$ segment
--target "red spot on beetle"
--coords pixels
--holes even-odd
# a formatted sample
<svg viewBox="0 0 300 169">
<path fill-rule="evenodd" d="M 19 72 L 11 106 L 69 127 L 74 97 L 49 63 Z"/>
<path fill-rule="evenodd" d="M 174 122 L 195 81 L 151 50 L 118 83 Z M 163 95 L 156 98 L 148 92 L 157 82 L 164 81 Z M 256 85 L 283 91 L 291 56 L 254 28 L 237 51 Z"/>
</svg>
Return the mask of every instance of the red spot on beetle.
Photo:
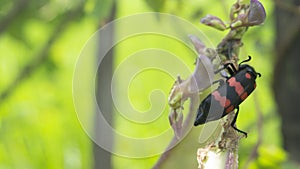
<svg viewBox="0 0 300 169">
<path fill-rule="evenodd" d="M 231 105 L 231 103 L 229 99 L 226 99 L 225 106 L 225 107 L 229 107 L 227 106 Z"/>
<path fill-rule="evenodd" d="M 244 93 L 240 96 L 241 100 L 245 100 L 248 96 L 248 93 L 246 92 Z"/>
<path fill-rule="evenodd" d="M 226 109 L 226 112 L 227 114 L 233 111 L 234 110 L 234 106 L 232 105 Z"/>
<path fill-rule="evenodd" d="M 217 100 L 220 104 L 222 107 L 228 107 L 230 104 L 231 106 L 231 104 L 230 100 L 225 97 L 226 96 L 221 96 L 219 92 L 217 91 L 215 91 L 211 94 L 214 96 L 215 100 Z"/>
<path fill-rule="evenodd" d="M 254 90 L 256 87 L 256 83 L 254 83 L 253 87 L 254 85 Z"/>
<path fill-rule="evenodd" d="M 233 77 L 228 80 L 229 86 L 234 87 L 236 92 L 238 95 L 239 96 L 241 96 L 244 92 L 244 88 L 241 84 L 240 82 L 237 82 L 235 77 Z"/>
<path fill-rule="evenodd" d="M 245 76 L 247 79 L 251 79 L 251 75 L 248 73 L 246 73 Z"/>
</svg>

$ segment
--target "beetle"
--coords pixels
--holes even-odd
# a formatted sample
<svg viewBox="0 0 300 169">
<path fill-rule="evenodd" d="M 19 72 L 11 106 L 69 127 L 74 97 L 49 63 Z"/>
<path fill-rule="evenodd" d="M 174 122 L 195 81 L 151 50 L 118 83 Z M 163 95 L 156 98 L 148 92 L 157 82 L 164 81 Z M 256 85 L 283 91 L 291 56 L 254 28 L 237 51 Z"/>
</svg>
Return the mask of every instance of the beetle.
<svg viewBox="0 0 300 169">
<path fill-rule="evenodd" d="M 208 122 L 213 121 L 220 119 L 225 116 L 231 112 L 235 109 L 237 109 L 231 125 L 235 130 L 242 133 L 247 137 L 247 133 L 243 131 L 238 129 L 235 125 L 238 116 L 239 110 L 239 105 L 253 92 L 256 87 L 256 81 L 257 76 L 261 77 L 261 74 L 255 71 L 253 67 L 247 64 L 242 64 L 251 60 L 251 56 L 246 60 L 242 61 L 238 66 L 238 71 L 232 63 L 224 64 L 223 68 L 222 68 L 214 73 L 218 73 L 226 68 L 231 77 L 227 77 L 226 81 L 220 80 L 213 82 L 215 83 L 219 82 L 220 86 L 210 94 L 201 102 L 197 111 L 197 115 L 193 126 L 204 124 Z"/>
</svg>

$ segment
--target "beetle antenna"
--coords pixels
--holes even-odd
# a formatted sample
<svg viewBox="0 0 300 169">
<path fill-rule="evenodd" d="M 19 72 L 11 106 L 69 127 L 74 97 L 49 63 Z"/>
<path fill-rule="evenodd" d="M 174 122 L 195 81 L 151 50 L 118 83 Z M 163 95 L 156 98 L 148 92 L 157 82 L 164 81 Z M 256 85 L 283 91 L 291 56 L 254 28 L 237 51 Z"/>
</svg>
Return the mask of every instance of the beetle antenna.
<svg viewBox="0 0 300 169">
<path fill-rule="evenodd" d="M 240 63 L 239 62 L 239 66 L 244 63 L 247 62 L 249 62 L 251 60 L 251 56 L 248 56 L 248 59 L 245 60 Z"/>
<path fill-rule="evenodd" d="M 260 77 L 261 77 L 261 74 L 259 73 L 255 73 Z"/>
<path fill-rule="evenodd" d="M 219 69 L 214 72 L 216 74 L 220 72 L 225 69 L 227 69 L 227 71 L 228 71 L 230 75 L 234 75 L 237 71 L 233 64 L 234 63 L 228 63 L 224 64 L 222 68 Z"/>
</svg>

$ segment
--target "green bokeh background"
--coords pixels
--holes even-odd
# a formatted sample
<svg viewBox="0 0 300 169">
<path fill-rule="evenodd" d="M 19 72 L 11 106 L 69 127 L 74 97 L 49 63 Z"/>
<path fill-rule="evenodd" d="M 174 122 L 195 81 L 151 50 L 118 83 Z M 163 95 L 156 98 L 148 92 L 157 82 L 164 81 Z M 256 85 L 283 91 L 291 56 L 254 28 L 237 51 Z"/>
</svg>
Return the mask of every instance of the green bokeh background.
<svg viewBox="0 0 300 169">
<path fill-rule="evenodd" d="M 72 80 L 77 58 L 87 41 L 104 21 L 111 11 L 112 0 L 92 0 L 86 1 L 32 0 L 21 8 L 23 14 L 14 17 L 7 21 L 6 29 L 0 33 L 0 94 L 12 85 L 16 85 L 8 96 L 0 101 L 0 169 L 36 169 L 40 168 L 51 169 L 84 169 L 93 168 L 93 159 L 92 142 L 81 126 L 74 108 L 72 97 Z M 262 1 L 266 9 L 267 19 L 263 25 L 249 29 L 244 38 L 244 45 L 240 54 L 242 60 L 249 55 L 253 56 L 251 63 L 263 76 L 257 80 L 257 90 L 240 107 L 241 113 L 236 124 L 242 129 L 249 132 L 249 138 L 241 140 L 239 152 L 240 166 L 243 167 L 258 139 L 257 118 L 257 112 L 253 98 L 257 98 L 260 107 L 264 118 L 262 131 L 263 135 L 262 142 L 259 147 L 257 159 L 250 163 L 249 168 L 293 168 L 288 159 L 288 154 L 283 150 L 281 136 L 280 123 L 272 93 L 271 87 L 274 58 L 274 21 L 273 8 L 274 4 L 270 1 Z M 199 23 L 200 18 L 209 13 L 218 16 L 224 20 L 228 20 L 228 15 L 233 0 L 228 1 L 216 0 L 207 1 L 203 0 L 116 0 L 116 18 L 147 12 L 157 11 L 172 14 L 185 19 L 201 29 L 215 46 L 226 33 L 215 30 Z M 140 37 L 133 37 L 117 45 L 115 49 L 114 68 L 118 67 L 128 56 L 141 49 L 156 48 L 172 51 L 193 71 L 195 54 L 181 44 L 167 37 L 148 35 Z M 131 103 L 138 111 L 144 111 L 150 108 L 149 94 L 154 88 L 164 91 L 166 104 L 169 91 L 175 79 L 158 71 L 149 71 L 136 77 L 130 86 L 128 92 Z M 123 119 L 115 109 L 114 129 L 134 137 L 147 137 L 169 128 L 168 117 L 169 109 L 167 105 L 157 123 L 148 124 L 143 127 Z M 167 160 L 166 168 L 197 168 L 196 155 L 197 143 L 174 151 L 174 155 Z M 128 158 L 112 155 L 112 166 L 116 169 L 127 168 L 135 169 L 151 168 L 159 156 L 139 159 Z M 63 18 L 65 13 L 78 7 L 83 7 L 75 17 L 66 24 L 46 53 L 46 57 L 42 62 L 38 62 L 36 58 Z M 0 0 L 0 21 L 21 1 Z M 38 65 L 32 72 L 24 75 L 22 80 L 16 82 L 14 81 L 26 65 L 35 63 Z M 121 141 L 115 140 L 115 148 L 129 151 L 144 151 L 139 147 L 131 148 L 132 145 L 123 145 Z M 185 141 L 198 139 L 201 127 L 193 129 Z M 116 27 L 117 31 L 139 25 L 131 25 L 127 27 Z M 188 76 L 181 72 L 179 67 L 178 72 L 184 79 Z M 122 90 L 122 77 L 120 77 L 118 86 Z M 91 103 L 84 102 L 88 108 Z M 153 147 L 162 145 L 148 145 Z M 90 61 L 92 66 L 94 61 Z"/>
</svg>

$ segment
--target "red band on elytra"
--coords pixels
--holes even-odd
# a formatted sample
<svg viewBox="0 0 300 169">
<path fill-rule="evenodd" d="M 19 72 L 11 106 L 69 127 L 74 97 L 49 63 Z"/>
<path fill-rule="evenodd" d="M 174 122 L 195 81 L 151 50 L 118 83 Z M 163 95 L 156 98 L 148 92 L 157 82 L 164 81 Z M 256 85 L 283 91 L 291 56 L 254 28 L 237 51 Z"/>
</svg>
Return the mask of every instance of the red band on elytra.
<svg viewBox="0 0 300 169">
<path fill-rule="evenodd" d="M 227 107 L 231 105 L 231 104 L 230 100 L 225 97 L 226 96 L 221 96 L 219 92 L 217 91 L 215 91 L 211 94 L 214 96 L 215 100 L 217 100 L 220 104 L 222 107 Z"/>
<path fill-rule="evenodd" d="M 241 96 L 244 92 L 244 88 L 241 84 L 240 82 L 237 82 L 235 77 L 233 77 L 228 80 L 229 86 L 234 87 L 236 92 L 238 95 L 239 96 Z"/>
</svg>

